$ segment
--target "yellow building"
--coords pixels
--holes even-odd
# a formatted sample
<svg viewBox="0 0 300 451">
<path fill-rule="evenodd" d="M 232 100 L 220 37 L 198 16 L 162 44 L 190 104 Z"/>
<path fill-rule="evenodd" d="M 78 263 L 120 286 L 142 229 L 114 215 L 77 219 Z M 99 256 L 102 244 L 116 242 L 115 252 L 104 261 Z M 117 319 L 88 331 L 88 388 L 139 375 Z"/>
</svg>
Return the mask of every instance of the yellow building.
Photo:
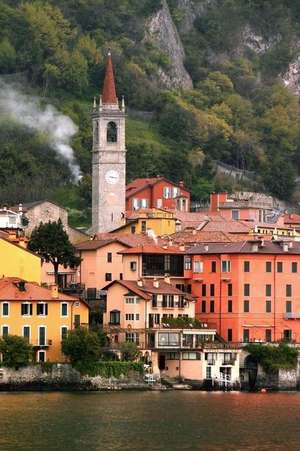
<svg viewBox="0 0 300 451">
<path fill-rule="evenodd" d="M 35 283 L 27 282 L 19 278 L 9 277 L 0 279 L 0 336 L 11 335 L 25 336 L 33 347 L 35 360 L 39 362 L 64 362 L 65 358 L 61 351 L 61 342 L 68 332 L 70 330 L 80 326 L 87 327 L 89 320 L 89 307 L 85 302 L 74 297 L 59 293 L 55 285 L 50 289 L 44 288 Z"/>
<path fill-rule="evenodd" d="M 172 234 L 176 232 L 176 219 L 173 212 L 166 211 L 161 209 L 141 209 L 137 211 L 132 213 L 128 216 L 126 224 L 113 231 L 112 233 L 125 234 L 131 233 L 134 234 L 139 234 L 149 232 L 150 230 L 153 231 L 156 236 L 168 235 Z"/>
<path fill-rule="evenodd" d="M 4 238 L 0 237 L 0 277 L 18 277 L 32 282 L 41 283 L 41 261 L 40 257 L 20 246 Z"/>
</svg>

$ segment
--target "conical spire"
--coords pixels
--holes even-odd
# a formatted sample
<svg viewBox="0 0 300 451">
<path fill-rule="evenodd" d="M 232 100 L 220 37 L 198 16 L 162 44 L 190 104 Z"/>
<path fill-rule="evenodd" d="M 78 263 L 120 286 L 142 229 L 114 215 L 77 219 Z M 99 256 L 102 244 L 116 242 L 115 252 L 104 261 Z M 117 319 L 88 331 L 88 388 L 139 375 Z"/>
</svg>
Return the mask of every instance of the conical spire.
<svg viewBox="0 0 300 451">
<path fill-rule="evenodd" d="M 104 81 L 102 99 L 103 104 L 118 104 L 118 100 L 117 98 L 115 84 L 113 68 L 111 53 L 109 50 L 108 55 L 105 77 Z"/>
</svg>

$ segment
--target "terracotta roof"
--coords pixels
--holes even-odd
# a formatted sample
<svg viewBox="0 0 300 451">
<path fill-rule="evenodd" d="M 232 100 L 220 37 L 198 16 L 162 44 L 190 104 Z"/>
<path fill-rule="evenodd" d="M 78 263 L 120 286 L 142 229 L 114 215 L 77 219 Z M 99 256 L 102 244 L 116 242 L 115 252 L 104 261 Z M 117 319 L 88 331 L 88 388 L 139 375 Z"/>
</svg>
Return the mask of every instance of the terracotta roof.
<svg viewBox="0 0 300 451">
<path fill-rule="evenodd" d="M 110 52 L 109 52 L 106 66 L 106 70 L 103 88 L 102 99 L 103 104 L 117 104 L 118 102 L 116 92 L 114 76 L 112 60 Z"/>
<path fill-rule="evenodd" d="M 79 298 L 60 293 L 58 294 L 58 298 L 53 298 L 51 289 L 44 288 L 33 282 L 27 282 L 22 279 L 14 277 L 6 277 L 1 279 L 0 280 L 0 300 L 18 301 L 22 300 L 27 301 L 75 301 Z M 17 285 L 21 282 L 25 282 L 25 291 L 21 291 Z"/>
<path fill-rule="evenodd" d="M 237 221 L 232 220 L 232 221 L 224 219 L 220 221 L 218 218 L 217 220 L 213 220 L 207 221 L 208 222 L 201 227 L 202 232 L 203 231 L 212 231 L 216 232 L 219 231 L 227 233 L 249 233 L 252 228 L 253 228 L 253 224 L 246 224 L 245 222 Z"/>
<path fill-rule="evenodd" d="M 194 300 L 193 296 L 178 289 L 173 285 L 163 280 L 158 280 L 159 287 L 154 287 L 154 280 L 142 279 L 143 287 L 139 286 L 137 281 L 119 280 L 114 281 L 109 284 L 102 289 L 107 290 L 111 286 L 116 283 L 120 284 L 126 288 L 131 292 L 136 293 L 140 297 L 147 300 L 150 300 L 152 294 L 171 294 L 184 296 L 187 300 Z"/>
<path fill-rule="evenodd" d="M 204 254 L 261 254 L 284 255 L 300 255 L 300 242 L 291 241 L 292 247 L 285 251 L 282 246 L 283 241 L 263 241 L 263 245 L 260 244 L 261 240 L 252 240 L 248 241 L 225 243 L 214 243 L 197 245 L 189 249 L 186 253 L 191 255 Z M 257 250 L 254 250 L 253 243 L 257 243 L 258 245 Z M 288 239 L 284 241 L 288 243 Z"/>
<path fill-rule="evenodd" d="M 285 215 L 284 216 L 284 224 L 295 224 L 300 225 L 300 215 L 296 214 L 287 214 Z"/>
<path fill-rule="evenodd" d="M 115 242 L 128 247 L 135 247 L 145 245 L 151 245 L 155 244 L 155 240 L 147 235 L 141 234 L 124 234 L 120 235 L 107 233 L 106 233 L 96 235 L 100 239 L 88 240 L 74 246 L 78 250 L 95 250 L 105 246 L 114 242 Z"/>
<path fill-rule="evenodd" d="M 176 183 L 170 181 L 163 177 L 157 176 L 158 177 L 146 178 L 138 178 L 127 184 L 126 189 L 126 196 L 127 198 L 148 187 L 150 187 L 163 180 L 171 184 L 176 187 L 178 187 L 182 190 L 189 192 L 187 188 L 183 187 Z"/>
<path fill-rule="evenodd" d="M 178 246 L 167 246 L 163 247 L 158 245 L 141 245 L 143 246 L 139 246 L 124 250 L 119 252 L 119 254 L 141 254 L 145 253 L 150 254 L 184 254 L 184 250 L 180 250 Z"/>
</svg>

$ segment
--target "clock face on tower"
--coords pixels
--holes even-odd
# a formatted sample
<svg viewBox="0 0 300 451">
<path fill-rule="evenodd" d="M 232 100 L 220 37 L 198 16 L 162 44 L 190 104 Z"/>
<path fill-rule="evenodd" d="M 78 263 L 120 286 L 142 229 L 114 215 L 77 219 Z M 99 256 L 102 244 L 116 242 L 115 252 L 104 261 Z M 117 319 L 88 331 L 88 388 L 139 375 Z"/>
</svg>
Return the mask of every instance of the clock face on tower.
<svg viewBox="0 0 300 451">
<path fill-rule="evenodd" d="M 106 172 L 105 177 L 106 182 L 110 184 L 116 184 L 119 180 L 119 173 L 115 170 L 110 170 Z"/>
</svg>

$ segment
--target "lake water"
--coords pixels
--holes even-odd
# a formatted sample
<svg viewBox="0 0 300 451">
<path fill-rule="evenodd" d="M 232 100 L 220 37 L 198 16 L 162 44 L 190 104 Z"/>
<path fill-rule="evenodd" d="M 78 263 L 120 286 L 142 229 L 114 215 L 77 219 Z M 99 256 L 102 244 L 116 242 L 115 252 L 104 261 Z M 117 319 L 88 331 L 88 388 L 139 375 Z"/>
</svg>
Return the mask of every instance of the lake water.
<svg viewBox="0 0 300 451">
<path fill-rule="evenodd" d="M 0 451 L 50 451 L 54 450 L 67 451 L 102 451 L 113 450 L 131 451 L 220 450 L 286 450 L 300 450 L 300 394 L 294 393 L 260 394 L 230 393 L 173 392 L 141 392 L 53 393 L 0 393 Z"/>
</svg>

